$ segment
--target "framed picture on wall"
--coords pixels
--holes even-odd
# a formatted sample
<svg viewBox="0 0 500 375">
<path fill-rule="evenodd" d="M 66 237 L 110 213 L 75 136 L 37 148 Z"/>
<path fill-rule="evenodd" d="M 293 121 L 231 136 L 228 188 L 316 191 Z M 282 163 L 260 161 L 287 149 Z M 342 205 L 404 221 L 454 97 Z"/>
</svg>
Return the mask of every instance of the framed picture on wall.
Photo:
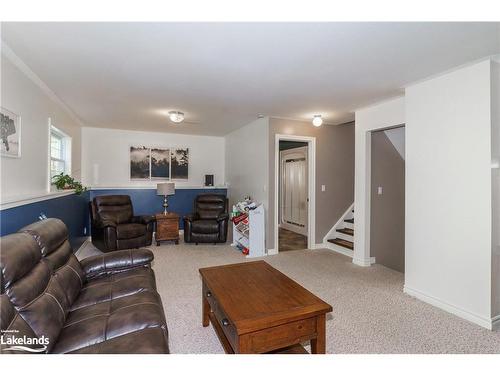
<svg viewBox="0 0 500 375">
<path fill-rule="evenodd" d="M 21 120 L 20 116 L 0 106 L 1 132 L 1 137 L 0 148 L 2 156 L 19 158 L 21 155 Z"/>
<path fill-rule="evenodd" d="M 188 180 L 189 160 L 189 148 L 173 148 L 151 147 L 140 145 L 138 146 L 130 146 L 130 178 L 133 180 L 150 180 L 154 179 L 171 180 Z"/>
<path fill-rule="evenodd" d="M 170 175 L 170 149 L 151 148 L 151 179 L 169 179 Z"/>
<path fill-rule="evenodd" d="M 150 148 L 143 146 L 130 146 L 130 173 L 131 179 L 150 179 Z"/>
<path fill-rule="evenodd" d="M 177 148 L 172 151 L 171 156 L 171 179 L 188 180 L 189 158 L 189 148 Z"/>
</svg>

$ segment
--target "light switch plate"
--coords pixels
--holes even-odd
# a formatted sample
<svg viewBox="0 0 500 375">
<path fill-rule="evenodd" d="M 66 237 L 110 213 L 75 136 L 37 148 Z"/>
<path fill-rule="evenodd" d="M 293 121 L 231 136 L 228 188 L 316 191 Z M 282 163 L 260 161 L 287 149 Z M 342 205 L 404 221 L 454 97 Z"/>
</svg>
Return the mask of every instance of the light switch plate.
<svg viewBox="0 0 500 375">
<path fill-rule="evenodd" d="M 325 185 L 321 185 L 321 191 L 324 192 L 326 191 L 326 186 Z"/>
<path fill-rule="evenodd" d="M 383 193 L 383 189 L 380 185 L 378 188 L 378 195 L 382 195 Z"/>
</svg>

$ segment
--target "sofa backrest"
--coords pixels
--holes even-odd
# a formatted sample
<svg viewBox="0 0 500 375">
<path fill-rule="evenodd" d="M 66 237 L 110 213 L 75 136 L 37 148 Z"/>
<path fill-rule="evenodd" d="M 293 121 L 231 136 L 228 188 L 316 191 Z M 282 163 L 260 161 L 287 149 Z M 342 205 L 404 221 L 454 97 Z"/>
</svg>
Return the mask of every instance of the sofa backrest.
<svg viewBox="0 0 500 375">
<path fill-rule="evenodd" d="M 201 194 L 196 197 L 195 201 L 195 205 L 194 209 L 200 219 L 215 219 L 221 214 L 227 212 L 226 197 L 221 194 Z"/>
<path fill-rule="evenodd" d="M 48 219 L 27 226 L 17 233 L 1 237 L 0 267 L 2 272 L 1 285 L 1 294 L 2 312 L 6 311 L 6 321 L 13 319 L 9 322 L 5 322 L 2 316 L 2 328 L 13 324 L 22 328 L 21 332 L 31 330 L 37 338 L 43 337 L 48 338 L 47 352 L 52 348 L 63 326 L 71 306 L 79 294 L 85 279 L 84 273 L 69 244 L 67 230 L 65 224 L 57 219 Z"/>
<path fill-rule="evenodd" d="M 79 294 L 85 280 L 85 274 L 69 243 L 67 227 L 61 220 L 53 218 L 36 222 L 27 226 L 20 230 L 31 235 L 36 241 L 40 249 L 42 257 L 42 262 L 46 263 L 53 276 L 64 289 L 69 305 L 73 304 Z"/>
<path fill-rule="evenodd" d="M 109 220 L 117 224 L 130 222 L 133 215 L 133 209 L 131 200 L 129 195 L 107 195 L 105 196 L 98 196 L 93 199 L 93 203 L 92 212 L 94 220 Z"/>
</svg>

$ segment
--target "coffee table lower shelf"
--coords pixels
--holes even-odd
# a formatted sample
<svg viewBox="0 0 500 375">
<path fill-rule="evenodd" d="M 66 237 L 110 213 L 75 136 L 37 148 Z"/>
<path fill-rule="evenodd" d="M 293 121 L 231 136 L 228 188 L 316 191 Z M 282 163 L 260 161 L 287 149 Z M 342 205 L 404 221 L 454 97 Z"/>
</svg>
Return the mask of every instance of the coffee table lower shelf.
<svg viewBox="0 0 500 375">
<path fill-rule="evenodd" d="M 235 354 L 233 349 L 225 335 L 214 313 L 210 311 L 209 315 L 209 319 L 227 355 L 228 354 Z M 294 345 L 272 351 L 264 354 L 310 354 L 301 344 L 296 344 Z"/>
</svg>

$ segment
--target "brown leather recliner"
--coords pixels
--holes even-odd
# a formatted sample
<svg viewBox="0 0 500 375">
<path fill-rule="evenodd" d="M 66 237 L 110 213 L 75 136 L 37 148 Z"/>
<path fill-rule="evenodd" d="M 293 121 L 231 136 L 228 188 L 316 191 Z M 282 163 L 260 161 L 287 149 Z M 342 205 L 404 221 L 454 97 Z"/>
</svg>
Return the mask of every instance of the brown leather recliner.
<svg viewBox="0 0 500 375">
<path fill-rule="evenodd" d="M 87 258 L 79 262 L 73 253 L 68 240 L 67 228 L 59 219 L 48 219 L 29 225 L 19 232 L 1 238 L 0 266 L 1 270 L 0 323 L 2 336 L 0 349 L 2 353 L 28 353 L 32 352 L 49 353 L 168 353 L 168 334 L 161 300 L 156 290 L 155 277 L 150 265 L 153 258 L 152 252 L 146 249 L 123 250 Z M 28 338 L 21 342 L 24 335 Z"/>
<path fill-rule="evenodd" d="M 152 236 L 154 228 L 154 216 L 147 215 L 139 216 L 134 216 L 132 203 L 129 195 L 108 195 L 106 196 L 96 196 L 90 203 L 91 231 L 92 243 L 99 249 L 104 252 L 148 246 L 152 244 Z"/>
<path fill-rule="evenodd" d="M 194 212 L 190 215 L 184 216 L 184 241 L 187 243 L 224 243 L 227 241 L 228 221 L 229 217 L 227 212 L 228 210 L 228 203 L 225 195 L 217 194 L 202 194 L 197 196 L 194 202 Z"/>
</svg>

